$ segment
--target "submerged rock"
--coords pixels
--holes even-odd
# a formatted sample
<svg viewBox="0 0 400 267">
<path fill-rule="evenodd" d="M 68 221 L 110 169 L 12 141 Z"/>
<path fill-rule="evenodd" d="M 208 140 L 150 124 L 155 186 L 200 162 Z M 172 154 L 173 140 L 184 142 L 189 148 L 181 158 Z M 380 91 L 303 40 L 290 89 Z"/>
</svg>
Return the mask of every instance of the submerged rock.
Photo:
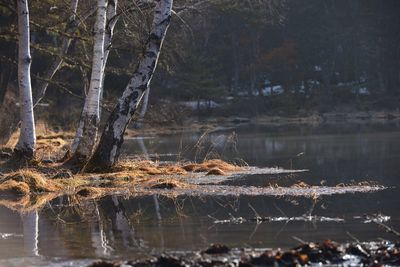
<svg viewBox="0 0 400 267">
<path fill-rule="evenodd" d="M 225 254 L 230 252 L 230 248 L 225 245 L 219 244 L 212 244 L 209 248 L 204 251 L 204 253 L 209 254 Z"/>
</svg>

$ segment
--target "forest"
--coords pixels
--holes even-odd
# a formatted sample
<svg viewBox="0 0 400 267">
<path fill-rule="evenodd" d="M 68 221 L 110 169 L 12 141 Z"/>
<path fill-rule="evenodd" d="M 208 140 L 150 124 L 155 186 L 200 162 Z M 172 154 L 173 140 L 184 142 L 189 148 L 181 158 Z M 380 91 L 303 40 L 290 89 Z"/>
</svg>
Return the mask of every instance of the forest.
<svg viewBox="0 0 400 267">
<path fill-rule="evenodd" d="M 400 265 L 399 232 L 398 163 L 400 152 L 400 0 L 12 0 L 0 0 L 0 251 L 7 247 L 9 238 L 19 240 L 14 248 L 25 247 L 20 253 L 0 252 L 0 266 L 14 266 L 15 259 L 21 258 L 24 266 L 32 266 L 52 265 L 58 256 L 80 266 L 121 266 L 118 260 L 127 261 L 126 266 L 204 266 L 227 266 L 231 263 L 268 266 L 307 265 L 311 264 Z M 52 256 L 50 240 L 63 244 Z M 71 223 L 84 229 L 82 238 Z M 80 254 L 83 247 L 91 247 L 86 254 Z"/>
</svg>

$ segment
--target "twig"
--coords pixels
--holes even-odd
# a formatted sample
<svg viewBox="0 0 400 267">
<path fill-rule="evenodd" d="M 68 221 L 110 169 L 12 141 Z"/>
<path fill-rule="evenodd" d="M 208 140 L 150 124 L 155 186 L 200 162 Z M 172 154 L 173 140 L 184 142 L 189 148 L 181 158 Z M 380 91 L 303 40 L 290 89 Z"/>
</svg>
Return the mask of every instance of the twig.
<svg viewBox="0 0 400 267">
<path fill-rule="evenodd" d="M 298 237 L 294 236 L 291 237 L 291 238 L 297 241 L 302 244 L 306 244 L 309 243 L 303 240 Z"/>
<path fill-rule="evenodd" d="M 384 224 L 381 222 L 374 220 L 372 220 L 372 222 L 384 228 L 386 231 L 395 235 L 398 237 L 400 237 L 400 232 L 397 231 L 393 228 L 389 226 Z"/>
</svg>

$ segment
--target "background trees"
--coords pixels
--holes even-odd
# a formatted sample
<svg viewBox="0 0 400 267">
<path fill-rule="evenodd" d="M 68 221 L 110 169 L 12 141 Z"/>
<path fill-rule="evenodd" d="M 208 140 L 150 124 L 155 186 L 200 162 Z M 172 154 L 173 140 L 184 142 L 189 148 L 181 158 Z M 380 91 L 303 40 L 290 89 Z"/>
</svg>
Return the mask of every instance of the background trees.
<svg viewBox="0 0 400 267">
<path fill-rule="evenodd" d="M 172 15 L 174 19 L 165 42 L 165 48 L 158 61 L 158 70 L 152 79 L 152 92 L 149 97 L 151 110 L 156 110 L 167 103 L 215 101 L 218 107 L 216 115 L 301 114 L 339 110 L 366 110 L 395 109 L 399 108 L 400 92 L 400 17 L 400 2 L 395 0 L 380 1 L 308 0 L 252 0 L 248 1 L 214 0 L 177 0 L 174 5 Z M 44 120 L 53 125 L 62 125 L 69 129 L 79 127 L 77 121 L 85 102 L 91 94 L 93 65 L 94 29 L 98 1 L 77 1 L 43 0 L 30 3 L 31 15 L 32 85 L 35 102 L 41 99 L 48 86 L 46 96 L 35 109 L 38 120 Z M 104 59 L 108 58 L 109 63 L 102 66 L 103 75 L 100 82 L 101 95 L 95 106 L 102 107 L 105 121 L 145 53 L 143 49 L 148 43 L 148 36 L 152 29 L 153 11 L 158 1 L 123 0 L 117 1 L 109 0 L 103 53 Z M 16 103 L 14 92 L 17 84 L 17 65 L 16 56 L 18 35 L 16 2 L 11 0 L 0 0 L 0 103 L 4 103 L 0 111 L 1 130 L 14 123 L 6 122 L 7 113 L 14 113 L 11 103 Z M 214 115 L 208 109 L 205 115 Z M 114 33 L 112 42 L 109 34 Z"/>
</svg>

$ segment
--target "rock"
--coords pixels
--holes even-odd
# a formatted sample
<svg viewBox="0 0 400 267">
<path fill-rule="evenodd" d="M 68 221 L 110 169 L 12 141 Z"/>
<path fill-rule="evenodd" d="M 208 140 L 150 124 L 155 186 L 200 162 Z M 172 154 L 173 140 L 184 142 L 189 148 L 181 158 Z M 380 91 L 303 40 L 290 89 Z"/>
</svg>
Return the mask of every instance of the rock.
<svg viewBox="0 0 400 267">
<path fill-rule="evenodd" d="M 257 257 L 253 257 L 251 260 L 251 263 L 256 265 L 260 265 L 273 266 L 275 262 L 275 259 L 273 251 L 269 250 L 266 250 L 264 253 Z"/>
<path fill-rule="evenodd" d="M 95 262 L 89 265 L 88 267 L 117 267 L 118 265 L 116 264 L 104 261 L 97 261 L 99 262 Z"/>
<path fill-rule="evenodd" d="M 219 244 L 212 244 L 209 248 L 204 251 L 205 254 L 225 254 L 230 252 L 230 248 L 227 247 L 227 246 Z"/>
<path fill-rule="evenodd" d="M 169 256 L 160 256 L 157 261 L 156 264 L 156 266 L 171 267 L 184 267 L 185 265 L 181 260 L 181 259 L 175 257 Z"/>
</svg>

